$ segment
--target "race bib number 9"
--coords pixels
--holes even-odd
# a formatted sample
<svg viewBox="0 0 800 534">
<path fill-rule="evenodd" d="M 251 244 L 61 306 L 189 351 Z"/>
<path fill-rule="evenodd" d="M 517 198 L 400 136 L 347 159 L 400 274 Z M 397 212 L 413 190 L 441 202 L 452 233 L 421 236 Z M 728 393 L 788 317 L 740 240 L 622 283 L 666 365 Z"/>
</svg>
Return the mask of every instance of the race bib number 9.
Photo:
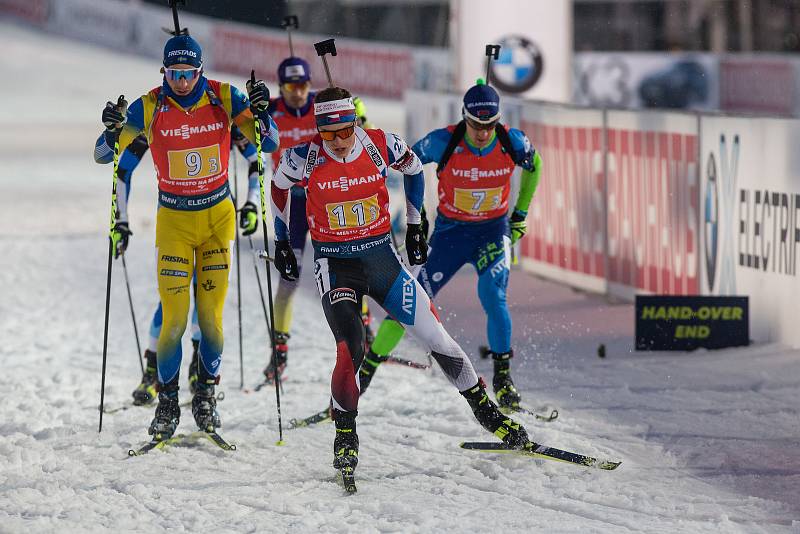
<svg viewBox="0 0 800 534">
<path fill-rule="evenodd" d="M 339 203 L 330 203 L 325 206 L 328 218 L 330 228 L 334 230 L 367 226 L 377 220 L 380 212 L 377 193 L 369 198 Z"/>
<path fill-rule="evenodd" d="M 168 152 L 169 172 L 170 178 L 176 180 L 189 180 L 206 178 L 220 173 L 220 149 L 218 144 L 210 146 L 185 150 Z"/>
<path fill-rule="evenodd" d="M 481 189 L 469 189 L 455 188 L 454 193 L 455 196 L 454 201 L 456 208 L 461 211 L 471 213 L 478 213 L 491 211 L 499 207 L 502 199 L 502 186 L 497 188 Z"/>
</svg>

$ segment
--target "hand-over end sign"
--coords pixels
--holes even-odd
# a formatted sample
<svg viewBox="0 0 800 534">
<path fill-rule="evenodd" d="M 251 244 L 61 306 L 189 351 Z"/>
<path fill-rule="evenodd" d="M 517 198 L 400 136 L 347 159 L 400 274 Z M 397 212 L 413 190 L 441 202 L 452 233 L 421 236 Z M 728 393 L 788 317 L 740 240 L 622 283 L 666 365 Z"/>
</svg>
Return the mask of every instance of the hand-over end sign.
<svg viewBox="0 0 800 534">
<path fill-rule="evenodd" d="M 749 320 L 748 297 L 732 296 L 651 296 L 637 295 L 635 304 L 636 316 L 636 350 L 693 350 L 699 348 L 713 349 L 749 345 Z"/>
</svg>

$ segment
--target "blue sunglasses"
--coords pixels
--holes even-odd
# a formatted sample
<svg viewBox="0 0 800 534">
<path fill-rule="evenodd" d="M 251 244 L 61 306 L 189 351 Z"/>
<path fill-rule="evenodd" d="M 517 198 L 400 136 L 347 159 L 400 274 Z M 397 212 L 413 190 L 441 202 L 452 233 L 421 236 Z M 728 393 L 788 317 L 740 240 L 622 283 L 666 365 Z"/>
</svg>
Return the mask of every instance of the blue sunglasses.
<svg viewBox="0 0 800 534">
<path fill-rule="evenodd" d="M 200 76 L 202 68 L 176 69 L 169 68 L 165 68 L 165 77 L 169 80 L 178 81 L 182 78 L 188 80 L 186 81 L 191 81 Z"/>
</svg>

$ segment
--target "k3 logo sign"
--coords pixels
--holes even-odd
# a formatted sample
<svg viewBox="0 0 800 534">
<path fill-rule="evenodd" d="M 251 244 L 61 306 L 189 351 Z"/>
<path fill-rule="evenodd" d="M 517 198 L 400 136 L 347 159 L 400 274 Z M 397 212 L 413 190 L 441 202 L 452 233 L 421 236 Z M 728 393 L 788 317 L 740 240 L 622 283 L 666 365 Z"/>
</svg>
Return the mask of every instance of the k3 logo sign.
<svg viewBox="0 0 800 534">
<path fill-rule="evenodd" d="M 725 295 L 736 295 L 735 263 L 737 251 L 734 242 L 735 208 L 740 147 L 739 135 L 734 135 L 730 149 L 728 147 L 728 139 L 725 134 L 721 134 L 719 144 L 719 164 L 713 152 L 709 153 L 706 169 L 706 183 L 704 197 L 705 265 L 709 292 Z M 718 280 L 717 291 L 713 290 Z"/>
<path fill-rule="evenodd" d="M 491 63 L 491 80 L 500 90 L 511 93 L 522 93 L 534 87 L 541 77 L 544 69 L 544 60 L 539 46 L 527 38 L 520 36 L 508 36 L 498 40 L 501 47 L 499 58 Z"/>
</svg>

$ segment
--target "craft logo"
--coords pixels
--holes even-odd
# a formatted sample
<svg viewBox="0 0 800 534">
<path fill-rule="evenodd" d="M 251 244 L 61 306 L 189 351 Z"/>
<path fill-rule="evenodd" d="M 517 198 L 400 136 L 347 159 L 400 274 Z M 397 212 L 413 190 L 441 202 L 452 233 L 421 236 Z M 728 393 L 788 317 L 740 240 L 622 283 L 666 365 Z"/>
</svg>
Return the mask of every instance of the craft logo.
<svg viewBox="0 0 800 534">
<path fill-rule="evenodd" d="M 528 38 L 520 36 L 507 36 L 498 41 L 501 47 L 499 58 L 491 63 L 491 80 L 500 90 L 511 93 L 522 93 L 534 87 L 541 77 L 544 69 L 544 61 L 540 47 Z"/>
</svg>

